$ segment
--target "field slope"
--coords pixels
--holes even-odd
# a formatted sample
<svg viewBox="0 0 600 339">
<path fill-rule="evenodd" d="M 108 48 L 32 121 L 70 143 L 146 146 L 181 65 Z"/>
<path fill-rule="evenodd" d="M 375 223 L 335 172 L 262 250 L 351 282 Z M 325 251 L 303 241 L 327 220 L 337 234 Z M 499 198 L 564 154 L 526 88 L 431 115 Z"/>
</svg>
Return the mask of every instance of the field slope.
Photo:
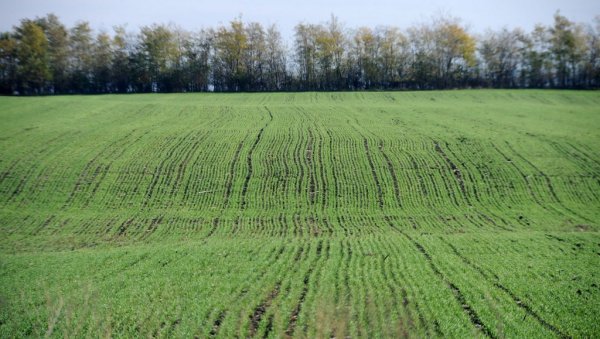
<svg viewBox="0 0 600 339">
<path fill-rule="evenodd" d="M 122 95 L 0 98 L 0 337 L 44 336 L 213 337 L 540 337 L 600 337 L 600 132 L 600 92 L 471 90 L 432 92 Z"/>
</svg>

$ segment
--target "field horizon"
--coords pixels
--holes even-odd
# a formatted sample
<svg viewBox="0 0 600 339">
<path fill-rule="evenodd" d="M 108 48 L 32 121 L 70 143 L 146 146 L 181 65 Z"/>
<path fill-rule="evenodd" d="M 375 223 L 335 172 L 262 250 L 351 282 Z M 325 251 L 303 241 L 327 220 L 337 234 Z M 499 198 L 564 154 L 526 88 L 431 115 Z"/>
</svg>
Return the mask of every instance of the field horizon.
<svg viewBox="0 0 600 339">
<path fill-rule="evenodd" d="M 600 335 L 600 116 L 600 92 L 563 90 L 474 90 L 76 95 L 37 97 L 0 97 L 0 286 L 0 336 L 295 337 L 592 337 Z"/>
</svg>

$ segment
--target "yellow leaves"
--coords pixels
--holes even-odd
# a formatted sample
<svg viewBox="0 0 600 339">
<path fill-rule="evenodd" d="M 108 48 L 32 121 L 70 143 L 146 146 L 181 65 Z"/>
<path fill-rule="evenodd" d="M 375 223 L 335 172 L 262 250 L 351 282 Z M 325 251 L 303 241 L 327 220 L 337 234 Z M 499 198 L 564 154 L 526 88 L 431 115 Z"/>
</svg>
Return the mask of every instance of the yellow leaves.
<svg viewBox="0 0 600 339">
<path fill-rule="evenodd" d="M 471 35 L 467 33 L 465 29 L 457 23 L 444 23 L 438 28 L 440 37 L 440 45 L 446 49 L 453 57 L 463 58 L 467 65 L 471 67 L 475 65 L 475 58 L 476 44 L 475 40 Z"/>
<path fill-rule="evenodd" d="M 373 44 L 375 41 L 375 36 L 371 28 L 366 27 L 362 27 L 357 30 L 357 32 L 354 38 L 356 43 L 359 44 L 366 46 Z"/>
</svg>

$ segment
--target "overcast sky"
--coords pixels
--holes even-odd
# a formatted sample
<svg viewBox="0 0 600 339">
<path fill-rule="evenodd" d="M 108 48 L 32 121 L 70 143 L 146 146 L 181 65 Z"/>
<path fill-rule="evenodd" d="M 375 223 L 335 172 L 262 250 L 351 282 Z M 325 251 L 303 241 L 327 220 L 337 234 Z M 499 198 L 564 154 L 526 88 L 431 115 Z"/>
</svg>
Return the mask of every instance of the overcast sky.
<svg viewBox="0 0 600 339">
<path fill-rule="evenodd" d="M 392 25 L 404 28 L 426 20 L 439 13 L 446 13 L 463 19 L 473 32 L 482 33 L 486 28 L 519 27 L 529 30 L 537 23 L 550 24 L 556 9 L 573 21 L 591 23 L 594 17 L 600 14 L 600 0 L 503 0 L 499 1 L 471 0 L 361 0 L 210 0 L 6 0 L 0 0 L 0 31 L 8 31 L 23 18 L 33 18 L 54 12 L 69 27 L 79 20 L 89 21 L 93 28 L 110 31 L 112 26 L 126 23 L 131 30 L 153 23 L 174 23 L 191 30 L 224 24 L 241 14 L 244 21 L 257 21 L 263 24 L 277 24 L 286 38 L 290 38 L 295 25 L 300 22 L 320 23 L 326 21 L 333 12 L 346 27 Z"/>
</svg>

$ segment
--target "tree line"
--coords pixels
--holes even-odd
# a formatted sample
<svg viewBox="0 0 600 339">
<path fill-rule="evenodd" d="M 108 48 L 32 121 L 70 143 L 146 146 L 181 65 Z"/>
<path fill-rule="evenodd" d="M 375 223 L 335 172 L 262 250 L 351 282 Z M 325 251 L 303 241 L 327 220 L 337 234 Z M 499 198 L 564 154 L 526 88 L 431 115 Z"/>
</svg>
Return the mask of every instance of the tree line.
<svg viewBox="0 0 600 339">
<path fill-rule="evenodd" d="M 94 32 L 88 22 L 79 22 L 69 29 L 53 14 L 34 19 L 23 19 L 12 31 L 0 33 L 0 94 L 142 93 L 146 92 L 255 91 L 358 90 L 435 89 L 460 88 L 600 88 L 600 16 L 591 24 L 576 23 L 557 12 L 551 26 L 537 25 L 530 33 L 518 28 L 489 31 L 479 35 L 471 34 L 459 19 L 443 17 L 404 30 L 389 26 L 346 29 L 334 15 L 324 24 L 299 23 L 295 28 L 291 47 L 287 46 L 276 26 L 265 27 L 257 22 L 246 23 L 238 18 L 223 26 L 191 32 L 172 25 L 157 24 L 141 27 L 137 33 L 128 32 L 123 25 L 114 27 L 113 32 Z"/>
</svg>

